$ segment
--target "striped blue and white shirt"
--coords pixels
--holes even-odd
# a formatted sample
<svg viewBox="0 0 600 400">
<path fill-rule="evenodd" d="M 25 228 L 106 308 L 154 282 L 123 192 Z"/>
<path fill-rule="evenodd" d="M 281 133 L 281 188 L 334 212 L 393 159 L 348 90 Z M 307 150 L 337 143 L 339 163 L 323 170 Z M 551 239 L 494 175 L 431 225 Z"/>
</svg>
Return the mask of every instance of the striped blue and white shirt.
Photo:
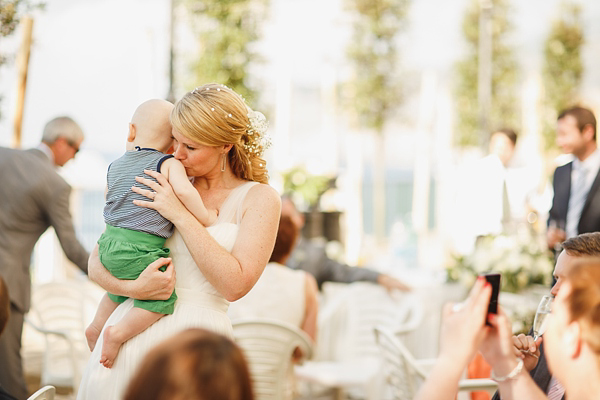
<svg viewBox="0 0 600 400">
<path fill-rule="evenodd" d="M 106 224 L 116 227 L 139 231 L 167 238 L 172 235 L 174 228 L 172 223 L 160 215 L 157 211 L 134 205 L 133 200 L 153 201 L 132 191 L 132 185 L 146 189 L 150 188 L 135 181 L 135 176 L 142 176 L 156 181 L 155 179 L 143 174 L 144 169 L 159 172 L 163 161 L 174 156 L 165 154 L 153 149 L 135 147 L 137 151 L 128 151 L 122 156 L 110 164 L 107 174 L 107 189 L 106 200 L 103 215 Z"/>
</svg>

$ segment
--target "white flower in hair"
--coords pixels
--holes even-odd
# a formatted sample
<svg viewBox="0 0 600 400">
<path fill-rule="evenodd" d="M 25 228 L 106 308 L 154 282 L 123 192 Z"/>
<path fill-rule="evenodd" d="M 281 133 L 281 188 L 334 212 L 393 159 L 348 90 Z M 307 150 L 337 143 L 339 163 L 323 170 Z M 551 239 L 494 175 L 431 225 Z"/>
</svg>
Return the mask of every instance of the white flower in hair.
<svg viewBox="0 0 600 400">
<path fill-rule="evenodd" d="M 260 156 L 265 150 L 271 146 L 271 138 L 266 133 L 268 126 L 268 122 L 265 116 L 261 112 L 250 110 L 247 115 L 249 120 L 247 128 L 248 139 L 244 146 L 245 150 Z"/>
</svg>

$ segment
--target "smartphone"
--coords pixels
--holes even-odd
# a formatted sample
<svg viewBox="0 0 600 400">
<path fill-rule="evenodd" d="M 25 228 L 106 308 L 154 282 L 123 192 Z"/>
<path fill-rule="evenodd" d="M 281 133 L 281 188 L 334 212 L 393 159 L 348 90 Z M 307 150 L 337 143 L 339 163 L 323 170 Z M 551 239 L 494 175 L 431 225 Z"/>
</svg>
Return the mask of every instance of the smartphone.
<svg viewBox="0 0 600 400">
<path fill-rule="evenodd" d="M 482 275 L 486 280 L 492 287 L 492 292 L 489 303 L 488 308 L 488 314 L 497 314 L 498 306 L 498 297 L 500 289 L 501 278 L 501 274 L 497 273 L 490 273 Z M 490 325 L 490 324 L 486 317 L 486 325 Z"/>
</svg>

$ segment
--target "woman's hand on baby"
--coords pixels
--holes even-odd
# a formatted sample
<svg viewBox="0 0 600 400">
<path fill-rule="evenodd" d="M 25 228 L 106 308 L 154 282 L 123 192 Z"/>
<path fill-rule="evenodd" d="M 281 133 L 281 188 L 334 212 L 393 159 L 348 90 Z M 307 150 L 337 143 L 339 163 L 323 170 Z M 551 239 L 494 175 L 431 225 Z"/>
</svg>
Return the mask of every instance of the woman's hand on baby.
<svg viewBox="0 0 600 400">
<path fill-rule="evenodd" d="M 174 266 L 170 258 L 160 258 L 149 265 L 139 276 L 135 281 L 136 287 L 137 298 L 148 300 L 167 300 L 171 295 L 175 287 L 175 271 Z M 166 266 L 166 270 L 164 272 L 159 269 L 164 266 Z"/>
<path fill-rule="evenodd" d="M 150 190 L 135 186 L 132 187 L 132 191 L 146 197 L 152 201 L 133 200 L 133 203 L 138 206 L 154 209 L 158 212 L 165 218 L 176 224 L 176 217 L 186 214 L 187 210 L 175 194 L 172 187 L 164 176 L 159 172 L 148 170 L 144 170 L 145 174 L 155 178 L 157 182 L 147 178 L 136 176 L 136 181 L 150 188 Z"/>
</svg>

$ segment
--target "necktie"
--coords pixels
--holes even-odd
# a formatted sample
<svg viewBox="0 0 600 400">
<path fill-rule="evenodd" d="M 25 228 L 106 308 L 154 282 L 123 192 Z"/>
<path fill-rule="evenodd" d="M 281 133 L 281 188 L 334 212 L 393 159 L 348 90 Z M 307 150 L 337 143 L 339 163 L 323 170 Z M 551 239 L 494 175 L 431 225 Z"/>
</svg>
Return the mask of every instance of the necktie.
<svg viewBox="0 0 600 400">
<path fill-rule="evenodd" d="M 548 393 L 548 399 L 551 400 L 561 400 L 564 394 L 565 390 L 564 388 L 557 379 L 556 379 L 553 375 L 549 384 Z"/>
<path fill-rule="evenodd" d="M 566 227 L 567 238 L 576 236 L 578 233 L 578 226 L 581 215 L 587 196 L 589 188 L 587 187 L 586 180 L 587 170 L 580 166 L 577 170 L 571 186 L 571 191 L 569 200 Z"/>
</svg>

